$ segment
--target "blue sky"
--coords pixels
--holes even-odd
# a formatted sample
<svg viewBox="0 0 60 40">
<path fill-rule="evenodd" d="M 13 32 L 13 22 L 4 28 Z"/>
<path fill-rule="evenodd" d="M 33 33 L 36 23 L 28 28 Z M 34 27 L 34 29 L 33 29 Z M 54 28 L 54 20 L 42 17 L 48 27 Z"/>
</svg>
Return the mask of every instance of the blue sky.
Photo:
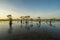
<svg viewBox="0 0 60 40">
<path fill-rule="evenodd" d="M 52 17 L 59 18 L 60 16 L 60 0 L 0 0 L 0 19 L 2 15 L 4 17 L 5 16 L 6 18 L 6 15 L 11 14 L 15 17 L 18 17 L 26 15 L 34 16 L 37 17 L 35 16 L 40 16 L 42 18 L 54 18 Z"/>
</svg>

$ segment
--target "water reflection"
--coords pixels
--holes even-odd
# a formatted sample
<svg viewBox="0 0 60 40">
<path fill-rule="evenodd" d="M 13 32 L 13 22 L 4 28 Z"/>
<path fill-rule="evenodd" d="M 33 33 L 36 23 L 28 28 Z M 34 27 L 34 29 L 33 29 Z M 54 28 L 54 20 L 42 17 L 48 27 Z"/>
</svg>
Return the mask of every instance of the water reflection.
<svg viewBox="0 0 60 40">
<path fill-rule="evenodd" d="M 33 27 L 33 24 L 31 22 L 30 27 Z"/>
<path fill-rule="evenodd" d="M 21 27 L 22 29 L 23 25 L 22 23 L 20 27 Z"/>
<path fill-rule="evenodd" d="M 11 34 L 13 29 L 12 30 L 12 26 L 10 26 L 9 30 L 8 28 L 8 33 Z"/>
<path fill-rule="evenodd" d="M 37 27 L 40 27 L 41 25 L 41 23 L 36 23 Z"/>
<path fill-rule="evenodd" d="M 40 24 L 37 26 L 40 27 L 42 25 Z"/>
<path fill-rule="evenodd" d="M 26 31 L 27 33 L 29 33 L 30 36 L 30 33 L 29 32 L 36 32 L 34 33 L 35 34 L 35 33 L 41 33 L 43 36 L 45 35 L 45 36 L 47 36 L 47 33 L 54 36 L 55 35 L 56 36 L 56 35 L 59 35 L 60 38 L 59 31 L 60 29 L 58 29 L 59 26 L 56 25 L 54 25 L 54 23 L 53 22 L 51 23 L 49 22 L 49 24 L 47 25 L 46 24 L 42 24 L 42 23 L 41 24 L 38 23 L 36 24 L 36 23 L 31 23 L 31 24 L 29 24 L 28 23 L 26 24 L 26 23 L 24 23 L 25 25 L 22 24 L 20 25 L 20 22 L 19 25 L 17 24 L 16 27 L 14 25 L 12 29 L 12 25 L 9 25 L 9 29 L 8 29 L 8 32 L 10 37 L 10 34 L 12 34 L 12 33 L 15 34 L 16 31 L 19 31 L 18 33 L 22 31 L 20 31 L 20 26 L 22 27 L 23 30 L 22 30 L 24 32 Z M 56 30 L 54 29 L 55 27 L 56 26 Z M 15 25 L 15 24 L 12 24 Z M 18 28 L 15 28 L 18 27 Z M 16 30 L 16 29 L 18 29 Z M 13 32 L 13 31 L 15 31 Z M 58 31 L 56 32 L 56 31 Z M 55 34 L 57 34 L 55 35 Z M 8 24 L 7 24 L 8 25 Z M 5 27 L 5 26 L 4 26 Z M 51 27 L 52 27 L 52 28 Z M 3 30 L 3 29 L 2 29 Z M 2 32 L 3 32 L 3 31 Z M 27 35 L 27 34 L 26 34 Z M 39 35 L 40 35 L 40 34 Z M 43 34 L 44 34 L 44 35 Z M 20 36 L 19 36 L 20 37 Z M 21 37 L 22 37 L 22 36 Z M 29 37 L 29 36 L 28 36 Z"/>
<path fill-rule="evenodd" d="M 30 30 L 30 28 L 28 24 L 27 25 L 26 23 L 25 28 L 28 33 Z"/>
<path fill-rule="evenodd" d="M 50 26 L 55 28 L 56 26 L 52 24 L 49 24 Z"/>
<path fill-rule="evenodd" d="M 51 22 L 50 25 L 51 26 L 52 26 Z"/>
</svg>

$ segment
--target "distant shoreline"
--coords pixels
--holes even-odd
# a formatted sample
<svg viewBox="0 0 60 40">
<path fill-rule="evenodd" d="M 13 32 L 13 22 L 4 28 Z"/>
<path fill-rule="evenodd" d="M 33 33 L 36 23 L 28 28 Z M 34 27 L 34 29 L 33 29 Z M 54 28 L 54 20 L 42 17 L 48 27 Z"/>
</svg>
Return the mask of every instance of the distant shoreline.
<svg viewBox="0 0 60 40">
<path fill-rule="evenodd" d="M 9 19 L 0 19 L 0 21 L 9 21 Z M 22 19 L 12 19 L 12 21 L 20 21 Z M 51 19 L 41 19 L 41 21 L 49 21 Z M 33 19 L 32 21 L 38 21 L 38 19 Z M 55 19 L 55 21 L 60 21 L 60 19 Z M 31 20 L 30 18 L 29 21 L 31 21 Z M 25 21 L 24 19 L 23 21 Z"/>
</svg>

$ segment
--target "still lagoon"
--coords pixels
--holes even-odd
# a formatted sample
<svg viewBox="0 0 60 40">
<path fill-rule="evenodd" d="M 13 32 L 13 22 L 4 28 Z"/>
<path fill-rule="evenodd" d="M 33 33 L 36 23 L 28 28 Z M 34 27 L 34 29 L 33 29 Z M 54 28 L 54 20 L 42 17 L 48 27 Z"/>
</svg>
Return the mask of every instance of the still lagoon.
<svg viewBox="0 0 60 40">
<path fill-rule="evenodd" d="M 30 22 L 27 24 L 26 25 L 23 21 L 22 25 L 20 22 L 14 21 L 13 20 L 12 28 L 10 28 L 9 23 L 8 21 L 0 21 L 0 40 L 60 40 L 60 22 L 52 22 L 52 24 L 51 26 L 49 22 L 45 23 L 47 22 L 41 22 L 41 24 L 40 24 L 37 22 Z"/>
</svg>

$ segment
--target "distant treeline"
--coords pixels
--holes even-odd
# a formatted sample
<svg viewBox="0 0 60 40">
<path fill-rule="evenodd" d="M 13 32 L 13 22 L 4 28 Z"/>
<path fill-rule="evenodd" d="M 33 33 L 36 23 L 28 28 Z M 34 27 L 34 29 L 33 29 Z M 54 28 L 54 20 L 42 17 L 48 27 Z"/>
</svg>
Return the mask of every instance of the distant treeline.
<svg viewBox="0 0 60 40">
<path fill-rule="evenodd" d="M 39 19 L 28 19 L 30 21 L 39 21 Z M 9 21 L 9 19 L 0 19 L 0 21 Z M 12 19 L 12 21 L 20 21 L 22 19 Z M 42 21 L 49 21 L 51 19 L 40 19 Z M 60 21 L 60 19 L 52 19 L 52 21 Z M 22 20 L 25 21 L 25 19 Z"/>
</svg>

